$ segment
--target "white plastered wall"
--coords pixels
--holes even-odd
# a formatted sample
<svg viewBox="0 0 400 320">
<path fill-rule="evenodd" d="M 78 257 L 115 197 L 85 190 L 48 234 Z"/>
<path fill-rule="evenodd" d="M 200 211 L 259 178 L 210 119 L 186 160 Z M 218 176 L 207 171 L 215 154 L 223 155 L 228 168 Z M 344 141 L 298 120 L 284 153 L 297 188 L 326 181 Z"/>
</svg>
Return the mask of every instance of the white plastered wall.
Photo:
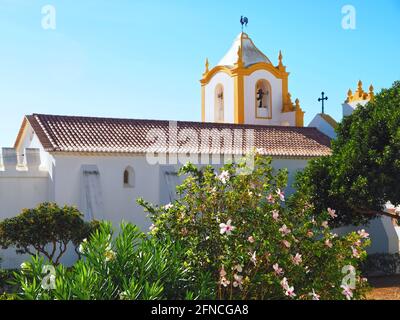
<svg viewBox="0 0 400 320">
<path fill-rule="evenodd" d="M 214 112 L 215 102 L 215 90 L 218 84 L 222 85 L 224 89 L 224 123 L 234 123 L 234 79 L 224 72 L 220 72 L 215 74 L 208 84 L 205 87 L 205 122 L 215 122 L 215 116 Z"/>
</svg>

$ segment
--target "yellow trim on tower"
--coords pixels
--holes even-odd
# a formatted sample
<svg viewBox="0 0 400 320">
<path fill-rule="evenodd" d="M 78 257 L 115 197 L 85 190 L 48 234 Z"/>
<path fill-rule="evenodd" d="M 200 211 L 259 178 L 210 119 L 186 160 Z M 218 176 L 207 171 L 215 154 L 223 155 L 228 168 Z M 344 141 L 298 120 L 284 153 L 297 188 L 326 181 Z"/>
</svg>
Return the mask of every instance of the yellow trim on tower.
<svg viewBox="0 0 400 320">
<path fill-rule="evenodd" d="M 299 99 L 296 99 L 295 104 L 295 117 L 296 127 L 304 127 L 304 116 L 305 112 L 301 109 Z"/>
<path fill-rule="evenodd" d="M 358 83 L 358 89 L 353 93 L 351 89 L 349 89 L 345 103 L 355 102 L 362 101 L 369 101 L 374 99 L 374 88 L 372 84 L 369 88 L 369 92 L 368 93 L 363 90 L 363 84 L 361 80 Z"/>
<path fill-rule="evenodd" d="M 264 70 L 269 72 L 273 74 L 276 78 L 284 80 L 285 79 L 287 80 L 290 73 L 284 71 L 280 71 L 275 67 L 273 65 L 262 62 L 250 66 L 246 68 L 241 66 L 236 68 L 236 66 L 232 68 L 225 66 L 217 66 L 212 69 L 207 73 L 206 72 L 201 80 L 200 79 L 201 84 L 208 84 L 211 80 L 213 76 L 219 72 L 223 72 L 227 74 L 232 77 L 238 73 L 244 76 L 248 76 L 259 70 Z"/>
<path fill-rule="evenodd" d="M 205 122 L 205 85 L 202 85 L 201 90 L 201 116 L 202 122 Z"/>
</svg>

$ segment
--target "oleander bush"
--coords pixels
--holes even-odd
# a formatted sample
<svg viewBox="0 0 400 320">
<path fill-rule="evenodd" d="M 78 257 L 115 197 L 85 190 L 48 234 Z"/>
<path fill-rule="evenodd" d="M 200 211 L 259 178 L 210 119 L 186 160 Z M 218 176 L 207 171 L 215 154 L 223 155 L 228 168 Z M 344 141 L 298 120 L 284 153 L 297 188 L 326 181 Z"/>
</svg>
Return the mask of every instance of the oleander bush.
<svg viewBox="0 0 400 320">
<path fill-rule="evenodd" d="M 141 299 L 147 300 L 160 299 L 183 299 L 191 297 L 191 293 L 186 290 L 187 283 L 185 280 L 186 270 L 181 263 L 180 254 L 182 250 L 178 243 L 174 243 L 168 240 L 160 241 L 141 232 L 136 226 L 129 224 L 123 224 L 118 235 L 114 239 L 112 226 L 108 223 L 101 223 L 100 228 L 87 240 L 83 241 L 79 249 L 83 257 L 73 267 L 68 269 L 61 265 L 54 267 L 47 265 L 43 258 L 38 256 L 32 258 L 31 262 L 26 262 L 21 265 L 21 271 L 15 274 L 16 282 L 21 288 L 17 295 L 18 299 L 49 300 L 105 300 L 128 299 L 132 300 Z"/>
<path fill-rule="evenodd" d="M 358 299 L 363 298 L 368 287 L 366 279 L 362 278 L 359 270 L 359 264 L 366 256 L 365 248 L 370 242 L 365 231 L 353 232 L 344 237 L 331 233 L 328 222 L 338 217 L 333 209 L 327 207 L 324 213 L 313 216 L 312 204 L 308 203 L 306 197 L 296 197 L 296 201 L 287 201 L 284 192 L 288 177 L 287 170 L 274 171 L 271 165 L 271 159 L 256 155 L 253 171 L 246 167 L 246 162 L 242 161 L 237 165 L 229 164 L 217 172 L 210 166 L 201 170 L 190 164 L 183 167 L 180 172 L 188 176 L 182 185 L 178 187 L 178 200 L 163 207 L 154 206 L 141 199 L 137 201 L 146 208 L 154 222 L 151 228 L 151 234 L 160 240 L 169 238 L 182 244 L 184 254 L 182 265 L 189 271 L 191 291 L 195 293 L 201 289 L 196 286 L 201 283 L 205 274 L 212 277 L 212 285 L 209 298 L 222 299 Z"/>
</svg>

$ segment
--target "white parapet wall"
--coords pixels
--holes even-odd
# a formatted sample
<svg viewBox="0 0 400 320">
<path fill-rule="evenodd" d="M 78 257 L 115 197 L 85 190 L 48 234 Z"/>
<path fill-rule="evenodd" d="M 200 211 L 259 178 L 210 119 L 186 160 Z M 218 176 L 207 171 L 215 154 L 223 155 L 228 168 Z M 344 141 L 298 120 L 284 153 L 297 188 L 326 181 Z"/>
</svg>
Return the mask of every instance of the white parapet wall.
<svg viewBox="0 0 400 320">
<path fill-rule="evenodd" d="M 19 214 L 25 208 L 32 208 L 43 202 L 48 201 L 49 177 L 48 171 L 41 168 L 41 161 L 39 149 L 34 149 L 26 148 L 22 154 L 18 154 L 14 148 L 2 148 L 0 158 L 0 220 L 13 217 Z M 2 259 L 2 267 L 7 268 L 14 267 L 22 262 L 27 256 L 15 255 L 15 249 L 11 248 L 7 250 L 0 250 L 0 256 Z"/>
</svg>

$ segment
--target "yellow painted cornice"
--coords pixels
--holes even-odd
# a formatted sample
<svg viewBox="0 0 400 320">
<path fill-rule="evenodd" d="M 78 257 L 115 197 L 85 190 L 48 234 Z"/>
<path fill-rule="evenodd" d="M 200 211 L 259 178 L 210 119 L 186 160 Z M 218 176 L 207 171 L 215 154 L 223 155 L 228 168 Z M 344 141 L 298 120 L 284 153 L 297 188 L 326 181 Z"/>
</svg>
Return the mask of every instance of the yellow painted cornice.
<svg viewBox="0 0 400 320">
<path fill-rule="evenodd" d="M 359 101 L 369 101 L 374 99 L 374 87 L 371 85 L 369 88 L 369 92 L 365 92 L 363 89 L 363 84 L 361 80 L 358 83 L 358 87 L 354 94 L 353 93 L 351 89 L 350 88 L 347 94 L 347 98 L 344 103 L 358 102 Z"/>
<path fill-rule="evenodd" d="M 273 65 L 263 62 L 258 63 L 248 67 L 244 67 L 239 64 L 232 68 L 225 66 L 217 66 L 213 68 L 206 73 L 204 73 L 203 77 L 200 81 L 203 86 L 209 83 L 214 75 L 220 72 L 225 73 L 232 77 L 239 75 L 239 74 L 243 76 L 248 76 L 259 70 L 264 70 L 269 72 L 273 74 L 276 78 L 281 79 L 287 79 L 290 73 L 289 73 L 284 70 L 278 68 L 280 67 L 274 67 Z"/>
</svg>

